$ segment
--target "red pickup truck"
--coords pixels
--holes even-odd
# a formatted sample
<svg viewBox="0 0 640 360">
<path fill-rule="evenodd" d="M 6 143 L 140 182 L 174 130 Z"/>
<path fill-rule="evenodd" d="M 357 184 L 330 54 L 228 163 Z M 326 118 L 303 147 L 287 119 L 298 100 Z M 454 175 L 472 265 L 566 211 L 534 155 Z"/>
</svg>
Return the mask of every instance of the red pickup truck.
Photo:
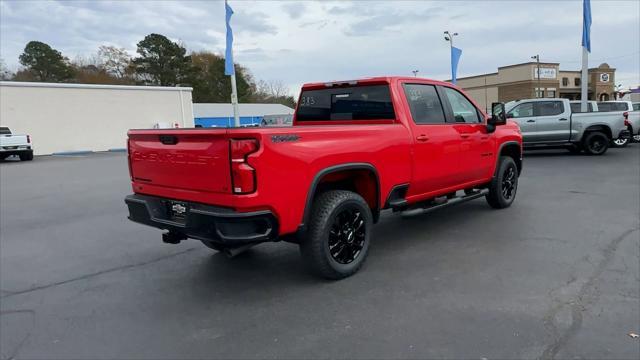
<svg viewBox="0 0 640 360">
<path fill-rule="evenodd" d="M 503 103 L 493 103 L 493 115 L 489 116 L 463 91 L 448 83 L 409 77 L 378 77 L 351 81 L 307 84 L 302 88 L 292 127 L 129 130 L 128 157 L 133 194 L 126 197 L 130 220 L 165 230 L 162 241 L 173 244 L 188 238 L 199 239 L 207 246 L 232 256 L 258 243 L 283 240 L 298 243 L 305 261 L 317 275 L 332 279 L 347 277 L 359 270 L 367 255 L 373 227 L 384 209 L 414 213 L 427 211 L 484 196 L 493 208 L 507 208 L 514 200 L 522 167 L 522 137 L 517 123 L 506 119 Z"/>
</svg>

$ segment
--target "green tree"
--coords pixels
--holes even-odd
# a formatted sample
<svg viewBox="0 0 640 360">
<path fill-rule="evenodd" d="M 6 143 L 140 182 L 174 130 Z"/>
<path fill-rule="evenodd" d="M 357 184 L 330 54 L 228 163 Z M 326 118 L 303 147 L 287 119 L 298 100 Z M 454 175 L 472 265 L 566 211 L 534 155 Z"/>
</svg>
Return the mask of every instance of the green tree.
<svg viewBox="0 0 640 360">
<path fill-rule="evenodd" d="M 68 80 L 73 77 L 73 71 L 69 64 L 69 60 L 58 51 L 52 48 L 47 44 L 37 41 L 30 41 L 25 47 L 24 51 L 19 57 L 20 62 L 33 77 L 36 81 L 49 82 L 60 82 Z"/>
<path fill-rule="evenodd" d="M 230 102 L 231 96 L 231 85 L 229 76 L 224 75 L 224 67 L 225 59 L 211 52 L 202 51 L 192 53 L 190 57 L 192 62 L 191 71 L 186 83 L 190 84 L 193 88 L 193 101 L 197 103 L 212 102 L 222 102 L 226 103 Z M 256 87 L 248 70 L 242 66 L 235 64 L 238 95 L 239 102 L 252 102 Z"/>
<path fill-rule="evenodd" d="M 136 74 L 141 81 L 146 84 L 165 86 L 175 86 L 186 80 L 191 71 L 190 67 L 191 63 L 190 57 L 185 55 L 187 50 L 178 43 L 173 42 L 163 35 L 155 34 L 150 34 L 137 44 L 137 53 L 140 55 L 132 61 Z"/>
</svg>

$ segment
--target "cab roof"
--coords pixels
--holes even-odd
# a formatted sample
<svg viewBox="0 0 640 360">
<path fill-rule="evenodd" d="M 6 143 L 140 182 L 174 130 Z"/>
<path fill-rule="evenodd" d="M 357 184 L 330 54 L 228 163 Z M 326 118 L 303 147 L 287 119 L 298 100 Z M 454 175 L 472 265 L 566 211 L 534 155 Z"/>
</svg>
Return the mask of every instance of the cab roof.
<svg viewBox="0 0 640 360">
<path fill-rule="evenodd" d="M 321 82 L 307 83 L 302 86 L 303 89 L 318 88 L 326 88 L 336 86 L 356 85 L 369 84 L 381 84 L 385 83 L 390 84 L 400 81 L 411 81 L 436 85 L 452 86 L 452 84 L 447 82 L 425 78 L 404 76 L 380 76 L 376 77 L 368 77 L 356 79 L 336 81 Z"/>
</svg>

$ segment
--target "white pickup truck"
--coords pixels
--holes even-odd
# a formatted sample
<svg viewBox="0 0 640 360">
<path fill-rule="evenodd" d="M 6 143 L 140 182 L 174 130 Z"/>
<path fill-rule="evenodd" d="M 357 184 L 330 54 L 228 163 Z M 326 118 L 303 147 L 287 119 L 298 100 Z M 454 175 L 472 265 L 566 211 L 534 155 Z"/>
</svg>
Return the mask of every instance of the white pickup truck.
<svg viewBox="0 0 640 360">
<path fill-rule="evenodd" d="M 527 149 L 548 148 L 552 147 L 559 148 L 567 148 L 571 151 L 576 152 L 584 151 L 591 155 L 601 155 L 605 153 L 612 142 L 617 139 L 624 139 L 630 136 L 629 132 L 625 123 L 624 112 L 620 111 L 608 112 L 592 112 L 582 113 L 572 112 L 571 105 L 569 99 L 551 98 L 543 98 L 541 99 L 528 99 L 513 101 L 506 104 L 507 117 L 512 119 L 519 124 L 523 135 L 523 146 Z"/>
<path fill-rule="evenodd" d="M 0 160 L 3 160 L 12 155 L 18 155 L 21 161 L 27 161 L 33 160 L 33 150 L 31 140 L 29 135 L 13 135 L 8 127 L 0 127 Z"/>
<path fill-rule="evenodd" d="M 633 141 L 640 142 L 640 110 L 630 101 L 616 100 L 618 101 L 606 101 L 597 103 L 598 109 L 597 111 L 604 112 L 617 112 L 621 111 L 627 114 L 627 127 L 631 134 Z M 625 146 L 627 143 L 618 143 L 619 146 Z"/>
</svg>

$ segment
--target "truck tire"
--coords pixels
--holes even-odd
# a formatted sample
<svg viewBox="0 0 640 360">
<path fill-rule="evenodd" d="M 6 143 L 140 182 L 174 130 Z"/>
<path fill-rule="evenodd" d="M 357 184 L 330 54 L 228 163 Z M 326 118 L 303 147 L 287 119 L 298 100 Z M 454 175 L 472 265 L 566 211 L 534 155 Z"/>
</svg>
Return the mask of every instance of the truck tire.
<svg viewBox="0 0 640 360">
<path fill-rule="evenodd" d="M 33 152 L 29 152 L 20 154 L 19 153 L 19 157 L 21 161 L 29 161 L 33 160 Z"/>
<path fill-rule="evenodd" d="M 609 146 L 610 141 L 606 134 L 598 131 L 594 131 L 586 134 L 583 144 L 584 150 L 586 154 L 591 155 L 603 155 L 607 150 Z"/>
<path fill-rule="evenodd" d="M 624 139 L 618 138 L 620 139 L 614 139 L 611 143 L 612 147 L 617 148 L 623 148 L 627 146 L 630 142 L 630 138 L 626 138 Z"/>
<path fill-rule="evenodd" d="M 501 156 L 499 162 L 498 169 L 489 186 L 489 192 L 486 196 L 486 200 L 491 207 L 497 209 L 508 208 L 513 202 L 516 195 L 518 183 L 518 171 L 517 166 L 513 158 L 506 156 Z"/>
<path fill-rule="evenodd" d="M 367 203 L 360 195 L 349 191 L 335 190 L 322 193 L 314 201 L 307 234 L 300 244 L 300 249 L 303 259 L 312 272 L 324 278 L 335 280 L 344 278 L 356 273 L 363 264 L 367 256 L 370 242 L 370 237 L 373 224 L 371 211 Z"/>
</svg>

